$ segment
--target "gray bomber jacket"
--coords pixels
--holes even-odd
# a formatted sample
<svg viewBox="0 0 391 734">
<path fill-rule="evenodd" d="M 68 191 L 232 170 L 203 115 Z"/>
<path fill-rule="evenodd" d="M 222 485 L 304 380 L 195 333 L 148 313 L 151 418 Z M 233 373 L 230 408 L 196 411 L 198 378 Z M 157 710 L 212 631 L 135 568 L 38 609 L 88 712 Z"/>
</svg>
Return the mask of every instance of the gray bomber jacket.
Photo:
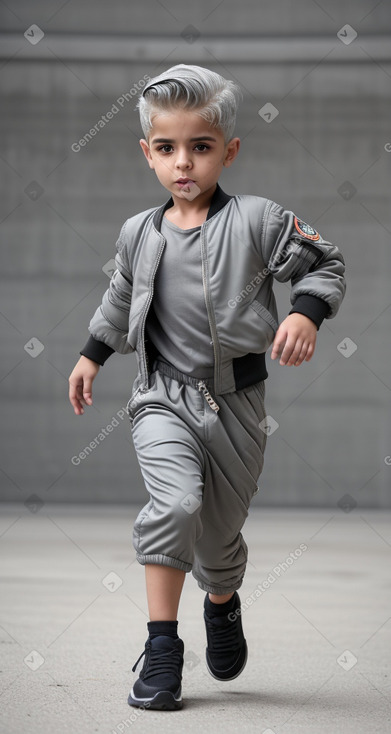
<svg viewBox="0 0 391 734">
<path fill-rule="evenodd" d="M 206 219 L 201 228 L 202 274 L 205 298 L 215 358 L 214 393 L 218 395 L 240 389 L 266 378 L 265 353 L 273 341 L 278 325 L 278 314 L 272 287 L 274 278 L 282 282 L 291 281 L 291 312 L 303 313 L 314 321 L 318 329 L 324 318 L 334 318 L 345 294 L 344 260 L 338 248 L 322 238 L 313 228 L 272 200 L 252 195 L 227 195 L 217 183 Z M 124 354 L 137 352 L 138 372 L 133 388 L 143 391 L 149 388 L 149 377 L 156 350 L 145 334 L 146 321 L 153 296 L 154 278 L 165 243 L 160 227 L 164 211 L 174 203 L 171 197 L 164 205 L 141 212 L 125 221 L 116 244 L 115 269 L 108 288 L 88 327 L 90 337 L 80 353 L 102 365 L 114 351 Z"/>
</svg>

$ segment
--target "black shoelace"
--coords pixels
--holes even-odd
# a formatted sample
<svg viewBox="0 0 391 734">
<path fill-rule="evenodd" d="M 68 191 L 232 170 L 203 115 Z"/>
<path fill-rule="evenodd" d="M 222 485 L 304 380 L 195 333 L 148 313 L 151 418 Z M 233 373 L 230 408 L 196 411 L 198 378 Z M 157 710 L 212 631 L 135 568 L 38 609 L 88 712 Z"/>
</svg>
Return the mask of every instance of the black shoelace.
<svg viewBox="0 0 391 734">
<path fill-rule="evenodd" d="M 220 617 L 215 617 L 211 620 L 206 615 L 206 626 L 209 633 L 208 638 L 208 645 L 214 652 L 227 652 L 230 650 L 235 651 L 239 649 L 243 641 L 238 628 L 237 624 Z"/>
<path fill-rule="evenodd" d="M 131 671 L 135 672 L 137 665 L 143 656 L 148 654 L 146 669 L 143 674 L 143 681 L 155 675 L 171 673 L 177 676 L 180 675 L 182 660 L 182 654 L 180 650 L 176 648 L 169 650 L 161 649 L 152 647 L 151 641 L 147 641 L 145 648 L 134 665 Z"/>
</svg>

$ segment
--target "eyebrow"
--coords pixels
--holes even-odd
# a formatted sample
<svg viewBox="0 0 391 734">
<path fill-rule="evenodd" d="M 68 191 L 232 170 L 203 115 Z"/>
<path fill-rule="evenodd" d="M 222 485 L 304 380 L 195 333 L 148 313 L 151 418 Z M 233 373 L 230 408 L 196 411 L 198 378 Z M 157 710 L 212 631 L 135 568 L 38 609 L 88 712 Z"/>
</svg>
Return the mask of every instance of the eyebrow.
<svg viewBox="0 0 391 734">
<path fill-rule="evenodd" d="M 190 139 L 190 142 L 201 141 L 207 140 L 216 142 L 215 138 L 211 136 L 201 136 L 199 137 L 195 137 Z M 151 144 L 162 143 L 173 143 L 176 141 L 172 139 L 162 138 L 156 138 L 151 141 Z"/>
</svg>

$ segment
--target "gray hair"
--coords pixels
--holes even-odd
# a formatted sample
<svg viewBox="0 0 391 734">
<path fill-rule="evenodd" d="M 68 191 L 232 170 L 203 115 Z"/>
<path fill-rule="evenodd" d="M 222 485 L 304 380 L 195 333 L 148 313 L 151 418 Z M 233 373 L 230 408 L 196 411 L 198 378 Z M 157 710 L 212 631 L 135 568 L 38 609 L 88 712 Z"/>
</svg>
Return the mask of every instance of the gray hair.
<svg viewBox="0 0 391 734">
<path fill-rule="evenodd" d="M 236 114 L 242 92 L 237 84 L 204 67 L 192 65 L 179 64 L 170 68 L 166 71 L 148 82 L 139 98 L 136 106 L 139 110 L 141 127 L 148 143 L 153 117 L 160 112 L 169 111 L 179 107 L 188 110 L 194 110 L 212 126 L 220 128 L 224 136 L 224 143 L 227 144 L 233 136 L 236 119 Z"/>
</svg>

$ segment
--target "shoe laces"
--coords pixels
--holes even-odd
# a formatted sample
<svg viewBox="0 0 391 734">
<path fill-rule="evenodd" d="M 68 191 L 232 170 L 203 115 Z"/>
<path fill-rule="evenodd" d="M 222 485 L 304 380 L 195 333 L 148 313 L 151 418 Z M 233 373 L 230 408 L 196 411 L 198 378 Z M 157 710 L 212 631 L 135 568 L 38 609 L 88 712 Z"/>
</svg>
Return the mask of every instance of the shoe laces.
<svg viewBox="0 0 391 734">
<path fill-rule="evenodd" d="M 170 673 L 179 676 L 183 660 L 182 652 L 176 646 L 169 650 L 153 647 L 150 640 L 145 643 L 145 648 L 134 665 L 131 671 L 135 672 L 138 664 L 144 655 L 146 656 L 142 678 L 144 680 L 156 675 Z"/>
<path fill-rule="evenodd" d="M 218 617 L 218 616 L 211 618 L 205 615 L 205 620 L 208 633 L 208 647 L 212 649 L 216 652 L 227 652 L 230 648 L 232 651 L 240 648 L 242 641 L 242 634 L 237 622 L 231 622 L 225 617 Z"/>
</svg>

